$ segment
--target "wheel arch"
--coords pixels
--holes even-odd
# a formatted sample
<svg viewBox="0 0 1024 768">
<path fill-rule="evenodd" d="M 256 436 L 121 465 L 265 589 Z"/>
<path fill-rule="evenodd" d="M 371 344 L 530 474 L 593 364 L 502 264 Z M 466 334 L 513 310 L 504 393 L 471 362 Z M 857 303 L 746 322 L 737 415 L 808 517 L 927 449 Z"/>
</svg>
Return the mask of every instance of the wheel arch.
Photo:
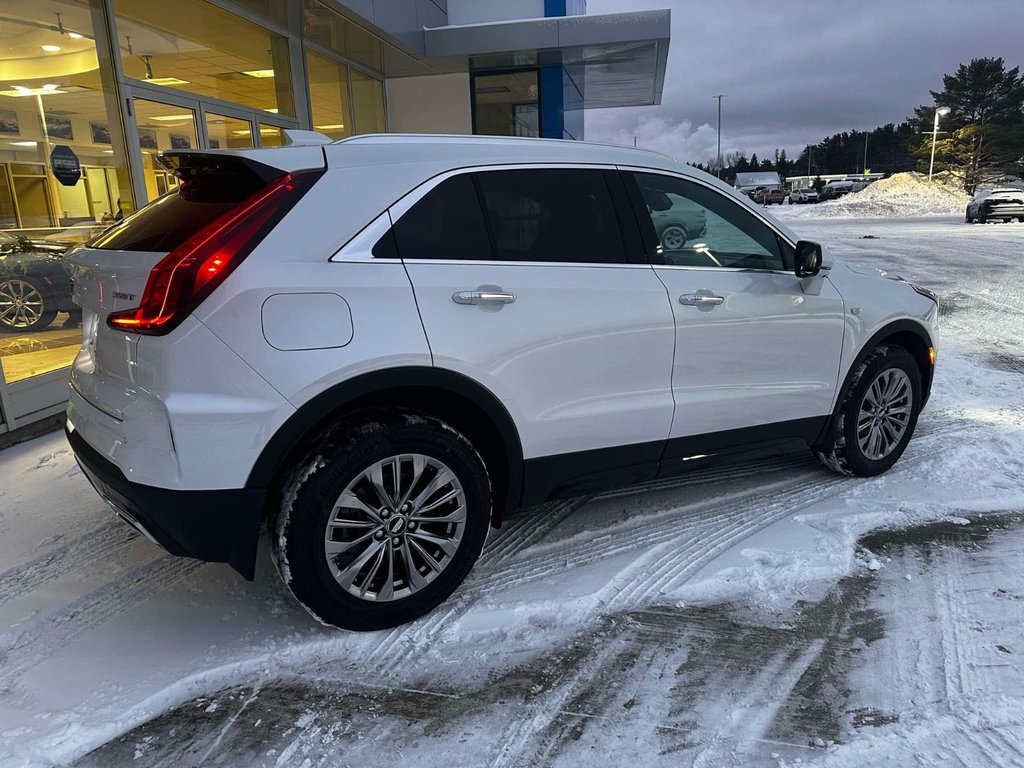
<svg viewBox="0 0 1024 768">
<path fill-rule="evenodd" d="M 487 467 L 494 490 L 491 524 L 499 528 L 504 512 L 518 508 L 522 492 L 523 456 L 518 430 L 507 410 L 493 393 L 469 377 L 444 369 L 411 366 L 374 371 L 337 384 L 304 404 L 279 428 L 267 443 L 249 473 L 245 488 L 263 488 L 272 490 L 278 485 L 282 474 L 303 451 L 307 440 L 347 413 L 362 409 L 378 407 L 401 408 L 422 412 L 443 420 L 464 434 L 480 453 Z M 274 493 L 269 493 L 268 508 L 273 504 Z"/>
<path fill-rule="evenodd" d="M 872 351 L 882 344 L 890 344 L 897 345 L 907 350 L 913 357 L 917 363 L 921 375 L 922 397 L 921 408 L 923 409 L 929 399 L 934 370 L 928 351 L 934 344 L 931 334 L 923 324 L 913 320 L 903 319 L 890 322 L 874 333 L 861 348 L 846 372 L 845 378 L 836 398 L 833 411 L 818 438 L 818 443 L 833 433 L 838 412 L 851 386 L 851 376 Z"/>
</svg>

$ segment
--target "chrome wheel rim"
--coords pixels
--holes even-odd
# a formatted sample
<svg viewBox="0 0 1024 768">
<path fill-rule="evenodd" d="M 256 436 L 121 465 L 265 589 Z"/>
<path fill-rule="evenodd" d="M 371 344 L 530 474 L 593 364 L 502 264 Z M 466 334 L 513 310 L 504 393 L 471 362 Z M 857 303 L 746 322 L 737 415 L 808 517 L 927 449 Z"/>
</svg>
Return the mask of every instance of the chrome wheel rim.
<svg viewBox="0 0 1024 768">
<path fill-rule="evenodd" d="M 27 328 L 39 321 L 43 314 L 44 304 L 43 298 L 39 291 L 29 282 L 18 279 L 9 279 L 0 283 L 0 322 L 11 328 Z"/>
<path fill-rule="evenodd" d="M 662 244 L 665 249 L 670 250 L 677 250 L 683 247 L 686 241 L 685 231 L 677 226 L 670 226 L 663 231 L 662 236 Z"/>
<path fill-rule="evenodd" d="M 877 461 L 885 458 L 895 449 L 907 431 L 912 413 L 913 392 L 910 380 L 905 372 L 896 367 L 881 372 L 867 388 L 858 413 L 857 430 L 858 445 L 866 458 Z"/>
<path fill-rule="evenodd" d="M 328 520 L 324 541 L 324 552 L 329 569 L 339 585 L 357 598 L 375 602 L 385 602 L 407 597 L 421 590 L 438 577 L 451 562 L 464 536 L 466 520 L 466 501 L 464 489 L 454 472 L 440 460 L 420 454 L 399 454 L 375 463 L 358 474 L 337 499 Z"/>
</svg>

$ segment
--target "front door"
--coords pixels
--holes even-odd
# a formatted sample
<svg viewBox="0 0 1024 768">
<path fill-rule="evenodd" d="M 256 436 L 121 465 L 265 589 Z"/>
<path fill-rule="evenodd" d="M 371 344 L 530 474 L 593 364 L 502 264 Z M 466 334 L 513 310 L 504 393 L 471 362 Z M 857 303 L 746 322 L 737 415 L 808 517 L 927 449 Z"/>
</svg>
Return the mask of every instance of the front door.
<svg viewBox="0 0 1024 768">
<path fill-rule="evenodd" d="M 668 457 L 708 452 L 719 445 L 811 435 L 830 411 L 837 384 L 844 330 L 842 298 L 825 276 L 798 279 L 792 269 L 792 247 L 761 219 L 725 194 L 693 182 L 660 174 L 634 173 L 635 180 L 651 221 L 647 237 L 656 237 L 658 262 L 654 270 L 669 291 L 677 329 L 673 383 L 675 406 Z M 686 439 L 732 430 L 737 432 L 712 438 Z"/>
</svg>

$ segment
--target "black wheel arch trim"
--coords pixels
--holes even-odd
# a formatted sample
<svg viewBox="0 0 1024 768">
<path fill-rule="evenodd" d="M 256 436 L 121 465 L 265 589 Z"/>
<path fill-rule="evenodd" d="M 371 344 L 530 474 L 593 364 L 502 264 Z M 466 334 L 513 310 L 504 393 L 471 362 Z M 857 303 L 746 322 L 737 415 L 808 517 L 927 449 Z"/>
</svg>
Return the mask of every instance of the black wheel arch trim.
<svg viewBox="0 0 1024 768">
<path fill-rule="evenodd" d="M 500 437 L 505 456 L 504 467 L 506 473 L 504 498 L 496 499 L 492 513 L 492 525 L 500 526 L 503 511 L 518 509 L 522 495 L 523 473 L 523 451 L 518 431 L 512 418 L 500 400 L 488 389 L 470 377 L 447 369 L 423 366 L 403 366 L 365 373 L 331 387 L 300 406 L 296 411 L 275 433 L 264 447 L 249 474 L 245 488 L 250 489 L 268 489 L 276 476 L 303 443 L 303 439 L 312 435 L 333 417 L 339 416 L 350 406 L 357 407 L 378 392 L 408 390 L 436 390 L 469 401 L 487 416 Z"/>
<path fill-rule="evenodd" d="M 850 377 L 873 350 L 888 339 L 900 333 L 910 333 L 918 337 L 926 347 L 934 347 L 934 342 L 926 326 L 916 320 L 902 319 L 890 322 L 874 333 L 862 347 L 846 372 L 846 376 L 838 392 L 833 411 L 825 423 L 816 443 L 820 443 L 833 433 L 838 412 L 849 389 L 851 382 Z M 934 370 L 932 365 L 921 367 L 922 402 L 920 406 L 922 410 L 929 398 Z"/>
</svg>

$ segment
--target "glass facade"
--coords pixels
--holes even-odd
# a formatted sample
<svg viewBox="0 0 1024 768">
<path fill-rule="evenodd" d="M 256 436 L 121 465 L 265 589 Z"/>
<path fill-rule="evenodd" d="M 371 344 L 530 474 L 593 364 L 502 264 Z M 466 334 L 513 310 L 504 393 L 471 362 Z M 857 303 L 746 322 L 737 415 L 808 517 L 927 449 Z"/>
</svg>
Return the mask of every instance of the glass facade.
<svg viewBox="0 0 1024 768">
<path fill-rule="evenodd" d="M 315 0 L 145 0 L 4 0 L 0 23 L 0 432 L 60 411 L 66 396 L 66 371 L 81 344 L 80 316 L 71 299 L 72 286 L 63 253 L 176 185 L 176 180 L 155 161 L 158 152 L 177 149 L 280 146 L 285 128 L 313 128 L 334 138 L 387 130 L 383 76 L 385 49 L 379 38 Z"/>
<path fill-rule="evenodd" d="M 474 134 L 530 137 L 541 136 L 540 90 L 538 80 L 538 68 L 526 70 L 473 75 L 471 80 Z"/>
</svg>

